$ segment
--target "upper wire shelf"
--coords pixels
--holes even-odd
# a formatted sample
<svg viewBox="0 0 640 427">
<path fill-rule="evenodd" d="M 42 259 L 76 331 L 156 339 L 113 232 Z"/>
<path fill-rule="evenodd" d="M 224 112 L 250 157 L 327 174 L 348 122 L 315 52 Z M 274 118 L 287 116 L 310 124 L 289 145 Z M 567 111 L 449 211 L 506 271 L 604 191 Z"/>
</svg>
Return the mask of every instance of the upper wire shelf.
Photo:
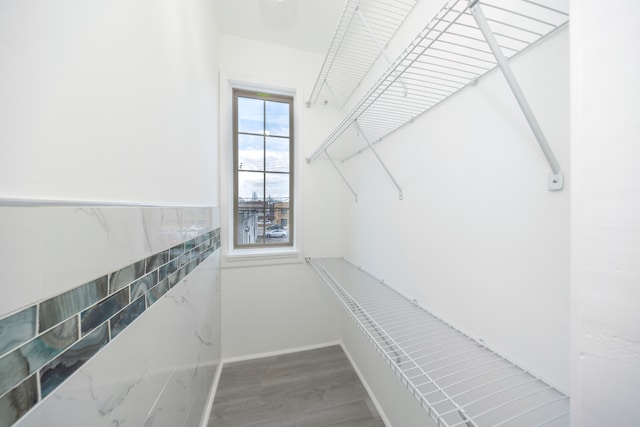
<svg viewBox="0 0 640 427">
<path fill-rule="evenodd" d="M 475 84 L 479 78 L 498 66 L 502 69 L 550 164 L 554 176 L 561 175 L 561 170 L 540 129 L 528 106 L 522 107 L 527 102 L 518 86 L 518 95 L 504 68 L 509 68 L 505 61 L 523 51 L 566 25 L 569 18 L 567 13 L 537 1 L 527 0 L 448 0 L 445 5 L 352 109 L 307 160 L 313 160 L 327 151 L 337 141 L 349 142 L 349 150 L 346 154 L 341 150 L 340 161 L 346 160 L 397 130 L 467 86 Z"/>
<path fill-rule="evenodd" d="M 369 274 L 340 258 L 322 258 L 307 260 L 337 297 L 341 304 L 404 385 L 438 425 L 443 427 L 530 426 L 565 427 L 569 425 L 569 397 L 502 356 L 490 350 L 481 342 L 476 341 L 444 322 Z"/>
<path fill-rule="evenodd" d="M 369 69 L 380 56 L 385 55 L 384 50 L 391 39 L 407 16 L 414 7 L 418 0 L 346 0 L 344 8 L 337 27 L 311 94 L 306 105 L 320 103 L 327 104 L 332 102 L 343 108 Z"/>
</svg>

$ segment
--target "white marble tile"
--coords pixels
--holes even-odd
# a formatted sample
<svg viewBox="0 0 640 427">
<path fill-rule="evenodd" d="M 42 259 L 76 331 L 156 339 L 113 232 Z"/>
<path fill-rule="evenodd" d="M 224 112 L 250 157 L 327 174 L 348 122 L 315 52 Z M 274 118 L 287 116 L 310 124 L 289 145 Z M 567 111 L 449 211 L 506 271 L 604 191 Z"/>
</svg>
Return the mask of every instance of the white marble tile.
<svg viewBox="0 0 640 427">
<path fill-rule="evenodd" d="M 148 417 L 142 425 L 145 427 L 169 427 L 184 426 L 188 415 L 187 396 L 188 393 L 186 375 L 184 371 L 179 370 L 172 373 L 162 390 L 160 395 L 156 403 Z"/>
<path fill-rule="evenodd" d="M 192 370 L 192 375 L 188 376 L 189 381 L 189 393 L 187 397 L 188 403 L 189 413 L 185 427 L 195 427 L 199 426 L 203 414 L 203 410 L 206 405 L 217 367 L 217 363 L 209 362 L 205 362 L 198 365 L 198 367 Z"/>
<path fill-rule="evenodd" d="M 102 383 L 94 377 L 95 373 L 91 367 L 86 367 L 75 373 L 53 393 L 46 398 L 29 413 L 13 426 L 18 427 L 39 427 L 45 425 L 61 425 L 73 427 L 79 427 L 109 425 L 137 425 L 145 419 L 144 406 L 138 406 L 135 402 L 146 402 L 146 397 L 139 396 L 146 392 L 143 376 L 109 383 Z M 92 358 L 91 365 L 100 365 L 99 361 L 94 364 Z"/>
<path fill-rule="evenodd" d="M 175 371 L 190 363 L 196 363 L 198 355 L 193 349 L 191 342 L 195 341 L 193 325 L 197 314 L 191 311 L 189 298 L 184 292 L 184 287 L 181 282 L 168 292 L 149 309 L 146 314 L 149 320 L 149 324 L 142 339 L 146 344 L 145 352 L 149 359 L 149 376 L 150 398 L 149 405 L 153 405 L 156 398 L 161 392 L 169 376 Z"/>
<path fill-rule="evenodd" d="M 43 297 L 50 297 L 89 281 L 139 260 L 145 257 L 139 210 L 134 208 L 60 207 L 42 207 L 43 227 L 42 245 L 43 249 L 42 267 Z"/>
<path fill-rule="evenodd" d="M 0 318 L 19 309 L 31 304 L 39 299 L 41 294 L 40 269 L 39 261 L 41 254 L 39 212 L 38 207 L 0 206 L 0 256 L 2 268 L 2 282 L 0 286 L 2 293 L 0 300 Z"/>
<path fill-rule="evenodd" d="M 150 374 L 155 385 L 170 372 L 184 372 L 187 389 L 187 406 L 189 414 L 195 412 L 200 414 L 189 417 L 198 418 L 204 408 L 215 370 L 220 358 L 220 347 L 219 288 L 216 284 L 217 279 L 216 272 L 219 265 L 219 257 L 215 253 L 151 307 L 157 309 L 153 314 L 154 321 L 153 328 L 160 333 L 168 334 L 173 337 L 171 342 L 160 340 L 152 340 L 148 342 L 149 352 L 156 354 L 163 354 L 162 358 L 154 358 L 151 362 Z M 148 337 L 155 336 L 154 329 L 150 329 Z"/>
<path fill-rule="evenodd" d="M 103 425 L 127 425 L 170 426 L 183 425 L 188 417 L 198 421 L 203 410 L 219 357 L 209 358 L 215 352 L 213 340 L 218 333 L 211 324 L 213 316 L 200 310 L 194 312 L 194 290 L 210 285 L 211 268 L 202 270 L 196 280 L 181 283 L 170 295 L 160 301 L 121 333 L 103 350 L 18 423 L 18 427 L 64 424 L 70 426 Z M 155 332 L 172 323 L 172 327 L 159 333 Z M 155 372 L 151 372 L 150 366 L 155 366 Z M 156 305 L 161 308 L 153 312 Z"/>
<path fill-rule="evenodd" d="M 212 208 L 204 208 L 148 207 L 144 208 L 130 207 L 42 207 L 42 239 L 41 244 L 43 256 L 41 260 L 42 269 L 43 297 L 49 297 L 93 279 L 107 272 L 112 272 L 195 236 L 194 227 L 202 225 L 206 231 L 212 226 Z"/>
<path fill-rule="evenodd" d="M 25 427 L 47 425 L 83 426 L 94 425 L 141 425 L 148 414 L 147 407 L 149 390 L 147 386 L 148 368 L 148 360 L 144 350 L 144 342 L 138 338 L 146 329 L 144 316 L 132 324 L 43 401 L 29 414 L 17 423 L 16 427 Z"/>
<path fill-rule="evenodd" d="M 170 247 L 213 227 L 219 227 L 219 208 L 139 207 L 80 207 L 46 206 L 37 207 L 1 206 L 0 211 L 0 259 L 12 261 L 3 263 L 3 282 L 0 287 L 3 291 L 3 297 L 0 301 L 0 317 L 15 311 L 32 303 L 58 294 Z"/>
<path fill-rule="evenodd" d="M 219 249 L 119 334 L 109 344 L 17 423 L 15 427 L 34 427 L 44 425 L 86 426 L 90 425 L 137 426 L 146 425 L 173 426 L 199 422 L 220 356 L 220 253 Z M 38 214 L 25 217 L 25 225 L 30 222 L 47 229 L 38 244 L 42 251 L 33 262 L 42 266 L 41 283 L 45 283 L 43 290 L 32 284 L 34 299 L 56 295 L 98 276 L 115 270 L 168 248 L 191 233 L 200 233 L 199 225 L 205 224 L 207 231 L 219 220 L 219 210 L 206 208 L 96 208 L 42 207 Z"/>
</svg>

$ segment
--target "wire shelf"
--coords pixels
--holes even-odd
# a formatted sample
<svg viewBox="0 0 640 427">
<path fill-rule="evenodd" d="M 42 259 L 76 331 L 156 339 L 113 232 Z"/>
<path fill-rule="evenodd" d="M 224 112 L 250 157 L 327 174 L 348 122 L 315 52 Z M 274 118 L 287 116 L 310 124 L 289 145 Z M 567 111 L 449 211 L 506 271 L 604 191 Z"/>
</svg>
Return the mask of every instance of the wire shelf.
<svg viewBox="0 0 640 427">
<path fill-rule="evenodd" d="M 519 426 L 569 426 L 569 397 L 436 317 L 362 270 L 340 258 L 309 259 L 310 264 L 339 299 L 342 305 L 405 386 L 438 425 L 446 427 Z"/>
<path fill-rule="evenodd" d="M 319 102 L 325 104 L 331 103 L 343 107 L 372 65 L 383 54 L 386 46 L 406 17 L 415 6 L 418 0 L 346 0 L 338 25 L 307 104 L 314 104 Z"/>
<path fill-rule="evenodd" d="M 351 149 L 337 159 L 344 161 L 379 141 L 469 85 L 475 84 L 477 80 L 497 66 L 499 62 L 476 19 L 471 8 L 481 7 L 491 31 L 503 56 L 509 59 L 565 26 L 569 18 L 567 13 L 542 3 L 529 0 L 448 0 L 445 5 L 361 99 L 310 157 L 310 161 L 324 153 L 337 141 Z M 351 74 L 345 70 L 343 79 L 349 82 Z"/>
</svg>

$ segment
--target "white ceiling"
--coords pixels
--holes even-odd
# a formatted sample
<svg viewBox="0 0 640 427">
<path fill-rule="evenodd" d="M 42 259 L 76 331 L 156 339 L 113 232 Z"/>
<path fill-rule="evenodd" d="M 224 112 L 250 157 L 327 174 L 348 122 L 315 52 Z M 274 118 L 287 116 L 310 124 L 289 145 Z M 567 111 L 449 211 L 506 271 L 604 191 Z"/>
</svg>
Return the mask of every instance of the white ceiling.
<svg viewBox="0 0 640 427">
<path fill-rule="evenodd" d="M 345 0 L 213 0 L 216 8 L 219 28 L 222 33 L 289 47 L 324 53 L 328 48 L 339 20 Z"/>
</svg>

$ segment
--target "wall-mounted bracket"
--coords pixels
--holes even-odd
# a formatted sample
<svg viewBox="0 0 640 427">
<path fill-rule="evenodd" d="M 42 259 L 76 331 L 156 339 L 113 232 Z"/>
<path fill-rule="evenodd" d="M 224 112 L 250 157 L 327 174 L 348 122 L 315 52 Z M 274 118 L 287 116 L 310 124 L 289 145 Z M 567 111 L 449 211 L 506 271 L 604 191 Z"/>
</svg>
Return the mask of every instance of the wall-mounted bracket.
<svg viewBox="0 0 640 427">
<path fill-rule="evenodd" d="M 356 8 L 356 12 L 361 21 L 362 21 L 370 36 L 379 51 L 380 54 L 385 60 L 389 66 L 393 63 L 386 53 L 385 49 L 380 43 L 365 17 L 362 13 L 360 7 Z M 398 83 L 402 86 L 404 95 L 402 95 L 406 97 L 408 94 L 408 88 L 406 84 L 402 78 L 398 78 Z"/>
<path fill-rule="evenodd" d="M 399 200 L 403 200 L 403 192 L 397 181 L 396 181 L 394 177 L 369 140 L 364 134 L 357 121 L 357 119 L 354 123 L 359 133 L 367 144 L 369 148 L 375 157 L 383 168 L 387 175 L 389 177 L 393 184 L 397 189 L 399 193 Z"/>
<path fill-rule="evenodd" d="M 349 189 L 353 195 L 356 203 L 358 202 L 358 198 L 357 194 L 353 188 L 351 186 L 334 161 L 326 150 L 325 149 L 324 153 L 331 163 L 343 181 Z"/>
<path fill-rule="evenodd" d="M 559 164 L 521 88 L 512 70 L 485 17 L 479 2 L 476 0 L 471 7 L 471 12 L 476 22 L 495 58 L 499 67 L 503 74 L 516 99 L 550 166 L 552 173 L 548 181 L 548 189 L 551 191 L 558 191 L 563 189 L 563 174 Z"/>
<path fill-rule="evenodd" d="M 549 176 L 548 179 L 548 187 L 549 191 L 559 191 L 563 189 L 564 181 L 564 174 L 561 172 L 557 173 L 557 174 L 552 172 Z"/>
</svg>

